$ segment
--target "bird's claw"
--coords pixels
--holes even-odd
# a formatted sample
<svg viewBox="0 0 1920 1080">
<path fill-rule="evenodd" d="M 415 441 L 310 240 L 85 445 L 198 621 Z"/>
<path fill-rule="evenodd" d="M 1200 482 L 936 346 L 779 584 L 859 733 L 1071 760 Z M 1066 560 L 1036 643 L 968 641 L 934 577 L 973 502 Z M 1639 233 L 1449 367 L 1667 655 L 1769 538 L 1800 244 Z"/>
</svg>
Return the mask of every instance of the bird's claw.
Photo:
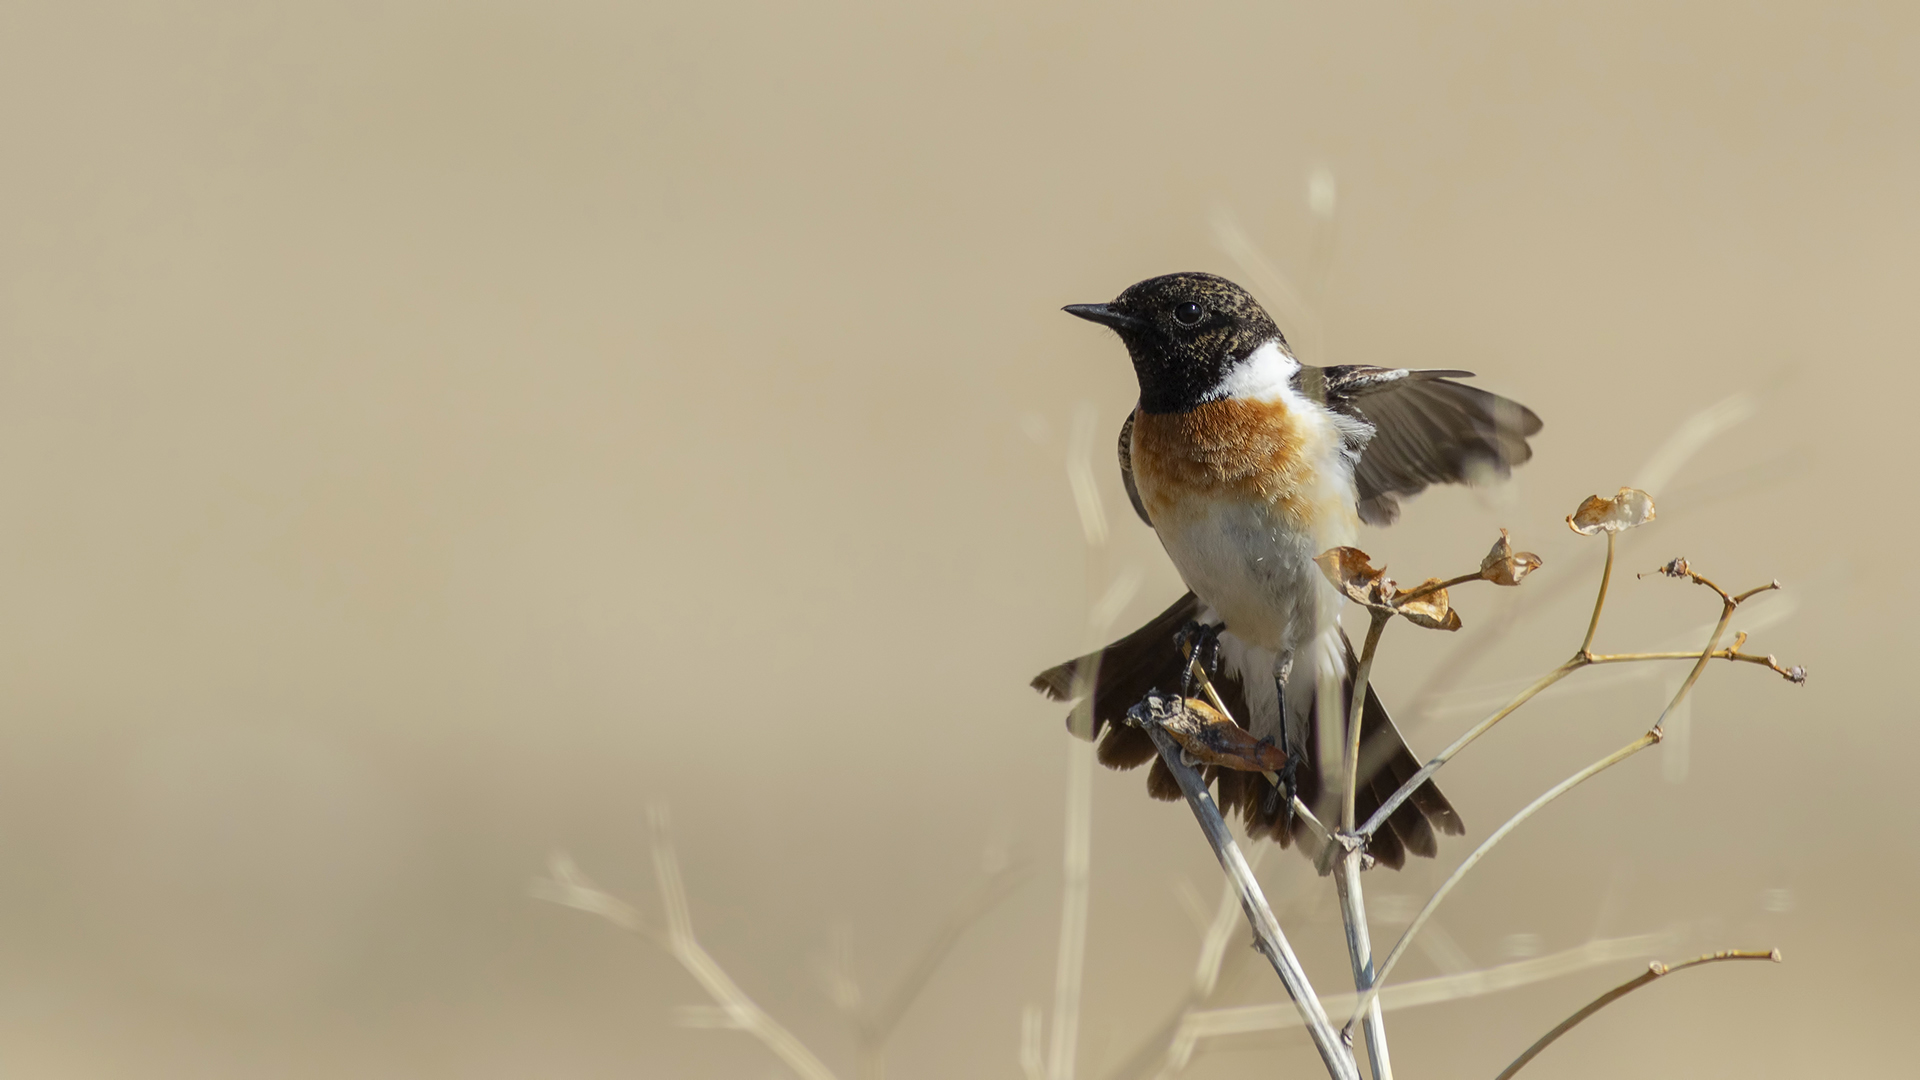
<svg viewBox="0 0 1920 1080">
<path fill-rule="evenodd" d="M 1196 620 L 1189 622 L 1175 634 L 1175 643 L 1190 660 L 1183 669 L 1182 694 L 1186 697 L 1191 697 L 1194 689 L 1196 665 L 1210 676 L 1218 673 L 1219 667 L 1221 626 L 1208 624 Z"/>
</svg>

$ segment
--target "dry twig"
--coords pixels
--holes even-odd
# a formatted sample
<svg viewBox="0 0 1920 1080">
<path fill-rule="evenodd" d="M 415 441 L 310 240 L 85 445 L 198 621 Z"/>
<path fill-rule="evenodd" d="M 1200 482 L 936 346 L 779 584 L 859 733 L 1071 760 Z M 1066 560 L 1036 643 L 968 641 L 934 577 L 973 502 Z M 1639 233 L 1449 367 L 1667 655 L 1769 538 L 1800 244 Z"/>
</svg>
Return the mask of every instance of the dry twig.
<svg viewBox="0 0 1920 1080">
<path fill-rule="evenodd" d="M 1689 693 L 1718 649 L 1719 643 L 1739 605 L 1756 594 L 1778 588 L 1777 581 L 1734 595 L 1691 569 L 1679 558 L 1661 569 L 1670 576 L 1686 578 L 1713 590 L 1722 600 L 1722 612 L 1704 649 L 1691 655 L 1696 664 L 1646 734 L 1562 781 L 1534 800 L 1495 831 L 1448 876 L 1409 925 L 1379 968 L 1372 988 L 1362 994 L 1360 1006 L 1342 1029 L 1350 1036 L 1353 1025 L 1363 1019 L 1378 996 L 1380 986 L 1441 901 L 1487 852 L 1522 822 L 1575 786 L 1661 740 L 1665 720 Z M 1604 604 L 1611 573 L 1614 533 L 1653 520 L 1654 507 L 1643 493 L 1624 488 L 1611 501 L 1592 497 L 1567 521 L 1575 531 L 1589 534 L 1603 531 L 1608 535 L 1609 557 L 1592 618 L 1580 652 L 1514 702 L 1467 734 L 1474 738 L 1550 683 L 1592 662 L 1591 645 Z M 1419 784 L 1472 738 L 1465 737 L 1413 777 L 1368 823 L 1373 826 Z M 1371 835 L 1363 828 L 1359 836 Z"/>
<path fill-rule="evenodd" d="M 1184 761 L 1180 747 L 1161 727 L 1160 718 L 1183 705 L 1158 696 L 1150 696 L 1128 716 L 1152 738 L 1161 757 L 1175 777 L 1219 862 L 1236 887 L 1243 909 L 1254 932 L 1257 948 L 1268 958 L 1296 1006 L 1325 1065 L 1335 1080 L 1359 1080 L 1353 1055 L 1334 1030 L 1318 998 L 1198 771 Z"/>
<path fill-rule="evenodd" d="M 595 887 L 564 854 L 553 857 L 549 878 L 535 879 L 530 888 L 533 896 L 597 915 L 612 923 L 661 944 L 700 984 L 719 1007 L 714 1024 L 750 1033 L 804 1080 L 837 1080 L 834 1073 L 797 1038 L 751 1000 L 700 945 L 693 932 L 684 884 L 668 834 L 665 809 L 656 805 L 649 813 L 653 844 L 653 859 L 667 925 L 662 929 L 647 922 L 635 908 Z"/>
<path fill-rule="evenodd" d="M 1777 963 L 1782 961 L 1780 950 L 1765 951 L 1729 950 L 1704 955 L 1669 966 L 1656 961 L 1649 965 L 1649 971 L 1607 992 L 1570 1016 L 1538 1040 L 1503 1070 L 1495 1080 L 1508 1080 L 1547 1047 L 1575 1026 L 1614 1001 L 1669 974 L 1690 968 L 1716 962 L 1739 960 L 1770 960 Z"/>
</svg>

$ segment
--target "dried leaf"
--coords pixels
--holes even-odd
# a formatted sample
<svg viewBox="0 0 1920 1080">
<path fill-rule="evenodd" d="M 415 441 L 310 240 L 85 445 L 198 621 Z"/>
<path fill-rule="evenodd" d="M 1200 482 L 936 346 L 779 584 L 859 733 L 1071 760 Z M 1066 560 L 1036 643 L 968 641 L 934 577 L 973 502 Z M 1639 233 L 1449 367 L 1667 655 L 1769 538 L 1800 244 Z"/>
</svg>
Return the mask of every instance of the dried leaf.
<svg viewBox="0 0 1920 1080">
<path fill-rule="evenodd" d="M 1623 487 L 1613 498 L 1589 496 L 1567 520 L 1573 530 L 1584 535 L 1592 535 L 1599 532 L 1618 532 L 1637 527 L 1655 519 L 1655 509 L 1651 497 L 1644 491 Z"/>
<path fill-rule="evenodd" d="M 1315 557 L 1315 561 L 1332 584 L 1355 602 L 1376 609 L 1389 609 L 1397 588 L 1392 580 L 1384 575 L 1384 569 L 1372 566 L 1369 555 L 1357 548 L 1344 546 L 1332 548 Z"/>
<path fill-rule="evenodd" d="M 1457 613 L 1450 608 L 1448 595 L 1446 589 L 1436 588 L 1431 592 L 1398 602 L 1394 607 L 1395 611 L 1414 623 L 1425 628 L 1452 631 L 1459 630 L 1462 624 Z M 1421 589 L 1440 584 L 1436 577 L 1409 591 L 1409 594 L 1418 593 Z"/>
<path fill-rule="evenodd" d="M 1128 711 L 1128 721 L 1136 726 L 1160 728 L 1179 744 L 1188 763 L 1199 763 L 1243 771 L 1276 772 L 1286 765 L 1286 753 L 1271 741 L 1258 739 L 1203 701 L 1196 699 L 1184 699 L 1154 690 Z"/>
<path fill-rule="evenodd" d="M 1515 552 L 1511 547 L 1508 531 L 1503 528 L 1500 532 L 1500 537 L 1483 560 L 1480 569 L 1481 578 L 1498 585 L 1507 586 L 1516 586 L 1529 574 L 1543 565 L 1541 558 L 1530 552 Z"/>
<path fill-rule="evenodd" d="M 1270 772 L 1285 768 L 1286 755 L 1282 748 L 1271 741 L 1258 739 L 1199 699 L 1186 699 L 1184 710 L 1175 710 L 1163 720 L 1162 727 L 1183 749 L 1188 756 L 1198 762 L 1241 771 Z"/>
</svg>

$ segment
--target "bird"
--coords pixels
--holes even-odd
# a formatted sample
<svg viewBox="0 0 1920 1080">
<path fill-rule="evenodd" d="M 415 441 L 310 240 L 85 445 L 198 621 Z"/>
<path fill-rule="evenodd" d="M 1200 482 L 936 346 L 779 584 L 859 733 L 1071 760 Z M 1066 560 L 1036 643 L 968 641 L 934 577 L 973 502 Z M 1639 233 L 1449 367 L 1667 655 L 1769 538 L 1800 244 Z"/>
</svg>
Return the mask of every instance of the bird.
<svg viewBox="0 0 1920 1080">
<path fill-rule="evenodd" d="M 1188 686 L 1190 649 L 1219 670 L 1211 680 L 1237 723 L 1285 751 L 1289 776 L 1277 787 L 1265 774 L 1207 767 L 1222 812 L 1241 815 L 1251 837 L 1266 836 L 1314 856 L 1318 846 L 1293 801 L 1330 814 L 1341 740 L 1326 738 L 1317 721 L 1316 687 L 1339 685 L 1341 727 L 1349 713 L 1356 659 L 1339 621 L 1343 599 L 1312 560 L 1330 548 L 1355 545 L 1359 525 L 1390 525 L 1400 514 L 1400 500 L 1433 485 L 1502 479 L 1533 454 L 1527 439 L 1542 429 L 1541 419 L 1525 406 L 1460 381 L 1471 371 L 1346 365 L 1318 367 L 1299 362 L 1276 323 L 1251 294 L 1223 276 L 1189 271 L 1141 280 L 1107 303 L 1067 305 L 1065 312 L 1116 331 L 1128 351 L 1139 387 L 1138 403 L 1122 424 L 1117 447 L 1122 481 L 1136 514 L 1153 530 L 1189 590 L 1150 622 L 1102 649 L 1049 668 L 1030 682 L 1046 696 L 1092 714 L 1076 730 L 1100 740 L 1096 757 L 1109 768 L 1130 769 L 1154 760 L 1146 786 L 1156 799 L 1178 800 L 1181 791 L 1147 735 L 1122 719 L 1148 692 Z M 1355 821 L 1364 821 L 1421 768 L 1370 684 L 1362 713 Z M 1368 840 L 1373 864 L 1399 869 L 1408 854 L 1433 857 L 1439 836 L 1465 833 L 1461 817 L 1429 779 Z"/>
</svg>

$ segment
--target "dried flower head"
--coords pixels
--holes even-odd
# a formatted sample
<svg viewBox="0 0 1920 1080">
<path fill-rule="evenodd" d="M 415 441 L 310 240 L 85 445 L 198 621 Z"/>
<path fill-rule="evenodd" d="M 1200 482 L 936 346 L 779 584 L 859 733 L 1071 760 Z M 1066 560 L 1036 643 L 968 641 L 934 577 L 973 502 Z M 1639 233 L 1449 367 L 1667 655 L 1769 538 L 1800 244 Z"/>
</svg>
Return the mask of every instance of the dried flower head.
<svg viewBox="0 0 1920 1080">
<path fill-rule="evenodd" d="M 1587 535 L 1604 532 L 1614 533 L 1637 527 L 1655 519 L 1654 502 L 1646 492 L 1624 487 L 1612 498 L 1589 496 L 1567 520 L 1569 525 L 1575 532 Z"/>
<path fill-rule="evenodd" d="M 1452 631 L 1460 629 L 1462 624 L 1459 615 L 1450 608 L 1447 589 L 1434 587 L 1440 583 L 1436 577 L 1409 591 L 1393 604 L 1393 610 L 1415 624 L 1425 628 Z"/>
<path fill-rule="evenodd" d="M 1543 565 L 1541 558 L 1530 552 L 1515 552 L 1511 546 L 1508 531 L 1502 528 L 1498 539 L 1481 563 L 1480 572 L 1481 579 L 1503 586 L 1516 586 L 1529 574 Z"/>
<path fill-rule="evenodd" d="M 1372 609 L 1392 611 L 1392 600 L 1398 590 L 1393 580 L 1385 576 L 1384 569 L 1373 566 L 1367 553 L 1358 548 L 1343 546 L 1329 549 L 1314 560 L 1331 583 L 1350 599 Z"/>
</svg>

